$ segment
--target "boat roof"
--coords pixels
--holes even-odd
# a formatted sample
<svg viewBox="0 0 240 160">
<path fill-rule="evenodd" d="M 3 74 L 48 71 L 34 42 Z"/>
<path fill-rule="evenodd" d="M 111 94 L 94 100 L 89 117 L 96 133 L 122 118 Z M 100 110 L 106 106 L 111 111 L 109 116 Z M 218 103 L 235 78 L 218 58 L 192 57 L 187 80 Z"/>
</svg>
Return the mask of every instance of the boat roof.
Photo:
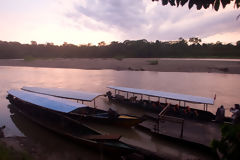
<svg viewBox="0 0 240 160">
<path fill-rule="evenodd" d="M 9 94 L 22 100 L 29 103 L 39 106 L 56 111 L 67 113 L 68 113 L 78 108 L 87 107 L 86 105 L 65 100 L 58 98 L 48 96 L 44 95 L 41 95 L 25 91 L 19 90 L 9 90 L 8 93 Z"/>
<path fill-rule="evenodd" d="M 153 90 L 139 89 L 123 87 L 113 86 L 108 86 L 108 88 L 117 90 L 131 93 L 140 94 L 150 96 L 164 98 L 175 100 L 188 102 L 195 103 L 209 104 L 213 105 L 214 103 L 214 99 L 210 98 L 195 96 L 183 94 L 172 93 L 170 92 L 157 91 Z"/>
<path fill-rule="evenodd" d="M 58 88 L 49 88 L 31 87 L 25 87 L 25 86 L 21 88 L 21 89 L 26 91 L 38 93 L 53 96 L 63 98 L 78 100 L 85 101 L 92 101 L 99 96 L 103 95 L 102 94 L 98 93 L 92 93 L 79 91 L 69 90 Z"/>
</svg>

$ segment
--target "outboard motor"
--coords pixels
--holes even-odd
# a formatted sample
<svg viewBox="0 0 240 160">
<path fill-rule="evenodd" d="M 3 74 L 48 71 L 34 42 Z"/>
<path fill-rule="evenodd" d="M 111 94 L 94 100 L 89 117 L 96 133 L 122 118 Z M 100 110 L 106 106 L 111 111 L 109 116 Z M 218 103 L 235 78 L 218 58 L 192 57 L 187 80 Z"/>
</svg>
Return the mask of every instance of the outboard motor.
<svg viewBox="0 0 240 160">
<path fill-rule="evenodd" d="M 14 98 L 12 95 L 8 94 L 6 98 L 7 99 L 8 99 L 11 104 L 13 104 Z"/>
<path fill-rule="evenodd" d="M 107 98 L 108 96 L 109 101 L 112 100 L 113 96 L 112 97 L 112 93 L 113 92 L 110 91 L 106 92 L 106 94 Z"/>
<path fill-rule="evenodd" d="M 5 127 L 6 126 L 2 126 L 1 128 L 0 126 L 0 138 L 4 138 L 5 137 L 4 134 L 3 130 Z"/>
</svg>

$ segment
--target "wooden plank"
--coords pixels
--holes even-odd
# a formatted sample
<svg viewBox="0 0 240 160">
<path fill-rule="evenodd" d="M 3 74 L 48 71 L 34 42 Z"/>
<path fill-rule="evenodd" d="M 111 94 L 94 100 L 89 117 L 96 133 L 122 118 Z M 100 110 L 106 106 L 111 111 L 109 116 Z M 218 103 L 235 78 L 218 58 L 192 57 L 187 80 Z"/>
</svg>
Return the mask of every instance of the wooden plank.
<svg viewBox="0 0 240 160">
<path fill-rule="evenodd" d="M 122 137 L 119 135 L 91 135 L 89 136 L 84 136 L 85 139 L 94 140 L 118 140 Z"/>
<path fill-rule="evenodd" d="M 199 144 L 210 147 L 210 144 L 213 139 L 218 139 L 218 141 L 221 137 L 221 133 L 220 124 L 215 123 L 211 122 L 205 122 L 205 123 L 188 120 L 184 120 L 183 132 L 181 136 L 181 127 L 182 127 L 180 123 L 176 123 L 167 121 L 159 121 L 159 132 L 157 127 L 158 123 L 152 120 L 148 120 L 143 122 L 138 126 L 140 127 L 150 131 L 152 133 L 167 136 L 178 139 Z"/>
</svg>

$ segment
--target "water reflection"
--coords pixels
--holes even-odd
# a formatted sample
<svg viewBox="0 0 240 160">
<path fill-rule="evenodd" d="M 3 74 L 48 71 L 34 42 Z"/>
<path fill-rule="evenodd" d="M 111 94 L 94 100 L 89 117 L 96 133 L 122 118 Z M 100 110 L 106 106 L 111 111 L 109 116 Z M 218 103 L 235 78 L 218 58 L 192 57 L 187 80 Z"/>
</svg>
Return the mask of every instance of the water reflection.
<svg viewBox="0 0 240 160">
<path fill-rule="evenodd" d="M 107 157 L 100 152 L 86 148 L 85 147 L 72 142 L 61 137 L 45 129 L 34 123 L 16 111 L 12 105 L 9 105 L 8 107 L 11 113 L 10 117 L 14 123 L 23 134 L 29 138 L 34 142 L 35 146 L 38 146 L 38 150 L 40 150 L 42 154 L 40 158 L 43 159 L 54 159 L 58 160 L 73 159 L 109 159 L 111 158 Z"/>
<path fill-rule="evenodd" d="M 222 104 L 228 109 L 236 103 L 239 103 L 240 95 L 240 87 L 239 83 L 240 75 L 208 73 L 189 73 L 157 72 L 142 71 L 144 72 L 133 71 L 94 70 L 65 69 L 43 68 L 21 67 L 0 67 L 0 86 L 1 84 L 0 97 L 1 100 L 0 105 L 0 125 L 6 125 L 7 127 L 4 133 L 8 136 L 18 135 L 22 136 L 23 134 L 29 136 L 17 124 L 17 128 L 10 117 L 11 113 L 7 107 L 9 103 L 5 98 L 9 89 L 18 89 L 24 86 L 57 87 L 78 90 L 82 90 L 90 92 L 98 92 L 103 93 L 107 91 L 106 86 L 111 85 L 157 90 L 180 93 L 213 98 L 216 92 L 217 98 L 214 106 L 209 106 L 209 110 L 215 113 L 218 106 Z M 208 159 L 208 155 L 203 151 L 199 151 L 177 144 L 170 142 L 158 137 L 154 137 L 141 131 L 134 129 L 126 129 L 114 128 L 102 125 L 89 124 L 96 128 L 102 132 L 117 133 L 123 136 L 122 140 L 135 145 L 158 152 L 164 155 L 179 159 L 193 158 Z M 109 103 L 107 99 L 103 97 L 96 100 L 97 107 L 104 109 L 111 107 L 121 113 L 127 113 L 141 116 L 145 111 L 127 106 Z M 34 131 L 33 135 L 41 142 L 41 136 L 37 136 L 38 133 L 45 132 L 40 128 L 31 130 Z M 55 135 L 48 135 L 52 138 L 48 139 L 51 146 L 51 139 L 54 139 Z M 225 114 L 230 115 L 229 111 L 227 109 Z M 92 106 L 92 103 L 85 103 Z M 48 136 L 47 131 L 44 135 Z M 24 127 L 25 122 L 21 124 Z"/>
</svg>

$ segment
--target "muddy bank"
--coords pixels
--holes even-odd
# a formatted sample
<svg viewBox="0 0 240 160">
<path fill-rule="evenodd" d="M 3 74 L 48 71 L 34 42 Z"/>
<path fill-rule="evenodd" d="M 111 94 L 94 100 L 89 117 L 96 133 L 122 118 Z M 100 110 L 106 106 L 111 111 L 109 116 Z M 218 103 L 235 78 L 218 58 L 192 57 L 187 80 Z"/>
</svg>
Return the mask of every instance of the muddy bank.
<svg viewBox="0 0 240 160">
<path fill-rule="evenodd" d="M 1 158 L 6 159 L 10 159 L 15 160 L 19 159 L 32 160 L 32 159 L 37 160 L 42 160 L 40 159 L 44 158 L 42 152 L 41 152 L 39 147 L 30 140 L 25 137 L 3 137 L 1 138 L 0 139 L 0 145 L 1 151 L 0 160 Z"/>
<path fill-rule="evenodd" d="M 221 60 L 222 61 L 216 60 L 201 60 L 193 59 L 189 60 L 183 59 L 169 59 L 147 58 L 137 58 L 115 59 L 111 58 L 105 59 L 98 58 L 94 59 L 37 59 L 31 60 L 25 61 L 27 60 L 10 60 L 0 59 L 0 66 L 17 66 L 38 67 L 61 68 L 87 69 L 96 70 L 102 69 L 123 70 L 146 71 L 169 72 L 202 72 L 217 73 L 221 73 L 240 74 L 240 61 L 233 61 L 225 60 L 227 61 Z"/>
</svg>

